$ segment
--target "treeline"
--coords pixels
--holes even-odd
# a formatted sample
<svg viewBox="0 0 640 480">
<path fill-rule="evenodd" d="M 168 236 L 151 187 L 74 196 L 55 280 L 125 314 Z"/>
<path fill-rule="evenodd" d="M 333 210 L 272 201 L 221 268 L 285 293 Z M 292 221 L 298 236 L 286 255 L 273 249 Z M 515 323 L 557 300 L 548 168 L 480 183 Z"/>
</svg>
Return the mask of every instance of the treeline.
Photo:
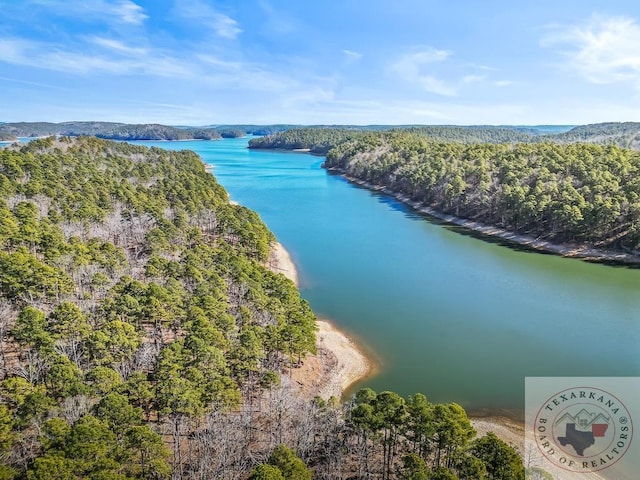
<svg viewBox="0 0 640 480">
<path fill-rule="evenodd" d="M 186 467 L 181 455 L 187 433 L 195 431 L 205 413 L 230 412 L 279 382 L 279 376 L 315 348 L 315 317 L 291 281 L 267 269 L 273 236 L 253 211 L 229 204 L 227 195 L 192 151 L 172 152 L 86 138 L 38 139 L 19 149 L 0 150 L 0 478 L 163 478 Z"/>
<path fill-rule="evenodd" d="M 355 479 L 410 480 L 525 480 L 525 470 L 522 459 L 514 448 L 499 439 L 492 432 L 478 439 L 464 410 L 457 404 L 431 404 L 423 394 L 417 394 L 406 399 L 390 391 L 377 393 L 368 388 L 356 393 L 351 400 L 343 404 L 317 398 L 310 402 L 302 402 L 279 392 L 276 401 L 270 401 L 270 410 L 259 414 L 265 426 L 275 431 L 280 443 L 268 450 L 268 457 L 252 468 L 250 479 L 324 480 Z M 231 424 L 220 425 L 215 419 L 213 425 L 228 431 L 238 429 L 241 422 L 237 417 Z M 231 468 L 225 471 L 229 478 L 244 478 Z M 255 433 L 266 444 L 270 443 L 261 431 Z M 212 452 L 214 458 L 222 457 L 221 452 Z M 250 448 L 248 439 L 243 441 L 246 449 Z"/>
<path fill-rule="evenodd" d="M 33 123 L 25 122 L 0 124 L 0 135 L 9 135 L 15 138 L 20 137 L 36 137 L 56 135 L 69 136 L 95 136 L 101 138 L 117 140 L 176 140 L 199 139 L 210 140 L 222 138 L 220 132 L 212 128 L 199 128 L 187 127 L 181 128 L 157 124 L 130 124 L 107 122 L 69 122 L 59 123 L 37 122 Z"/>
</svg>

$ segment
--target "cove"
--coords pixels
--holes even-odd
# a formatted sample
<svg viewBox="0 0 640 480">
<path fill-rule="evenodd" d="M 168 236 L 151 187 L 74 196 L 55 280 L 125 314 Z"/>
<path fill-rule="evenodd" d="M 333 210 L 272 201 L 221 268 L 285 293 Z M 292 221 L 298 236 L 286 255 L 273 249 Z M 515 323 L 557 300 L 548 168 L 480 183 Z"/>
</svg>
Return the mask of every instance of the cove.
<svg viewBox="0 0 640 480">
<path fill-rule="evenodd" d="M 391 390 L 407 396 L 421 391 L 433 402 L 457 402 L 473 413 L 490 412 L 520 416 L 524 404 L 524 376 L 639 376 L 640 368 L 640 270 L 595 264 L 512 248 L 459 233 L 454 228 L 431 221 L 389 196 L 363 189 L 321 168 L 323 158 L 303 153 L 247 150 L 247 138 L 213 141 L 135 142 L 170 149 L 190 149 L 199 153 L 234 200 L 257 211 L 294 258 L 301 276 L 301 292 L 318 315 L 328 317 L 366 345 L 382 366 L 378 374 L 353 388 L 368 386 L 378 391 Z"/>
</svg>

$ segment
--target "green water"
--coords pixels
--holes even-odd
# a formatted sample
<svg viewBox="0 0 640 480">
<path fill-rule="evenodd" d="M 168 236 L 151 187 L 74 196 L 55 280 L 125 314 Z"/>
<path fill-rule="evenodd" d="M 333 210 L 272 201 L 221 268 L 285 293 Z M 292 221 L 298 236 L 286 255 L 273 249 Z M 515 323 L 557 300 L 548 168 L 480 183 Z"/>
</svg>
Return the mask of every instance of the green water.
<svg viewBox="0 0 640 480">
<path fill-rule="evenodd" d="M 230 139 L 213 142 L 162 142 L 154 144 L 164 148 L 192 148 L 214 167 L 214 173 L 235 200 L 257 211 L 292 255 L 300 271 L 302 293 L 318 315 L 328 317 L 364 343 L 376 356 L 381 366 L 380 373 L 358 385 L 405 394 L 424 392 L 431 401 L 456 401 L 472 411 L 488 410 L 520 413 L 523 408 L 524 376 L 640 376 L 640 270 L 591 264 L 581 261 L 517 250 L 458 233 L 448 227 L 433 223 L 391 198 L 358 187 L 320 168 L 323 158 L 303 154 L 247 150 L 247 139 Z"/>
</svg>

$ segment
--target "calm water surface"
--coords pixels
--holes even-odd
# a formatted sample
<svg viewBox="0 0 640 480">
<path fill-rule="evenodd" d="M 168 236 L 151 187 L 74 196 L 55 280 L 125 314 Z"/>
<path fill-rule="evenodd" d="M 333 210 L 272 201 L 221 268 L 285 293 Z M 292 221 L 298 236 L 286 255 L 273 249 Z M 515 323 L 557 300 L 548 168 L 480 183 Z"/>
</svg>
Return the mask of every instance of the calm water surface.
<svg viewBox="0 0 640 480">
<path fill-rule="evenodd" d="M 424 392 L 431 401 L 456 401 L 472 411 L 488 410 L 518 413 L 523 409 L 524 376 L 639 376 L 640 368 L 640 270 L 599 265 L 535 253 L 519 251 L 454 232 L 449 227 L 434 224 L 393 199 L 360 188 L 320 168 L 323 159 L 305 154 L 247 150 L 247 138 L 210 141 L 144 143 L 165 148 L 195 150 L 213 167 L 214 174 L 235 200 L 257 211 L 292 255 L 301 273 L 301 292 L 319 316 L 326 316 L 361 340 L 377 357 L 381 365 L 380 373 L 355 387 L 369 386 L 376 390 L 393 390 L 404 395 Z"/>
</svg>

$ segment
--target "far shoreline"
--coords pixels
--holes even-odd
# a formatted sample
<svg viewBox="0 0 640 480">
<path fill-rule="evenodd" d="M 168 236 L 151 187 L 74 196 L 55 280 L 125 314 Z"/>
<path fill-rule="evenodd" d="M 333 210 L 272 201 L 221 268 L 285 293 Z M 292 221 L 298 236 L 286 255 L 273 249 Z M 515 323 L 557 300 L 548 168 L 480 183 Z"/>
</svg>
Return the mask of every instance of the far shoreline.
<svg viewBox="0 0 640 480">
<path fill-rule="evenodd" d="M 584 245 L 568 244 L 557 244 L 538 239 L 532 236 L 513 232 L 499 227 L 441 212 L 420 202 L 414 201 L 404 194 L 396 192 L 385 186 L 373 184 L 349 175 L 342 170 L 334 167 L 325 169 L 329 172 L 338 174 L 349 182 L 371 191 L 381 192 L 394 198 L 404 204 L 425 215 L 441 221 L 447 224 L 458 226 L 481 237 L 496 238 L 509 244 L 516 245 L 535 252 L 551 254 L 566 258 L 580 259 L 588 262 L 636 268 L 640 267 L 640 256 L 618 251 L 600 249 Z"/>
</svg>

